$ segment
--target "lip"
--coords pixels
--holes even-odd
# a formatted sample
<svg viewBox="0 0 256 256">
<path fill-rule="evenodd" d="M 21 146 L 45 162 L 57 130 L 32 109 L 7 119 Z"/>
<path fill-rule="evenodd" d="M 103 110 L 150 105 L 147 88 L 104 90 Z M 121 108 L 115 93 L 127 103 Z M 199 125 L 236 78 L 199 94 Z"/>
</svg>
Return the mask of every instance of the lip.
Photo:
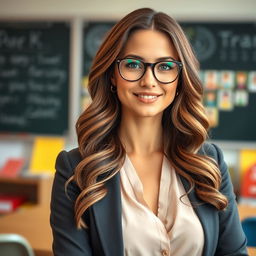
<svg viewBox="0 0 256 256">
<path fill-rule="evenodd" d="M 158 100 L 158 99 L 162 94 L 150 92 L 138 92 L 134 93 L 134 94 L 139 101 L 143 103 L 148 103 L 146 104 L 152 103 Z M 142 97 L 145 96 L 147 97 Z"/>
</svg>

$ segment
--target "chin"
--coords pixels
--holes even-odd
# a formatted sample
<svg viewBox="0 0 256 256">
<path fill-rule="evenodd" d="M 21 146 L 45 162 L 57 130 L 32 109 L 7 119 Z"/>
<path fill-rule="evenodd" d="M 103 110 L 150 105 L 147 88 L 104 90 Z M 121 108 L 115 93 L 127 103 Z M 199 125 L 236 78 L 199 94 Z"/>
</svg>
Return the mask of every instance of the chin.
<svg viewBox="0 0 256 256">
<path fill-rule="evenodd" d="M 123 108 L 122 110 L 122 114 L 129 118 L 131 117 L 138 118 L 158 118 L 159 116 L 162 117 L 164 109 L 157 108 L 156 106 L 149 107 L 145 107 L 139 106 L 140 107 L 135 106 L 131 107 L 131 106 L 128 108 Z"/>
<path fill-rule="evenodd" d="M 138 112 L 136 113 L 138 117 L 145 118 L 143 117 L 147 118 L 147 117 L 149 118 L 162 116 L 163 112 L 149 111 L 140 111 L 142 112 Z"/>
</svg>

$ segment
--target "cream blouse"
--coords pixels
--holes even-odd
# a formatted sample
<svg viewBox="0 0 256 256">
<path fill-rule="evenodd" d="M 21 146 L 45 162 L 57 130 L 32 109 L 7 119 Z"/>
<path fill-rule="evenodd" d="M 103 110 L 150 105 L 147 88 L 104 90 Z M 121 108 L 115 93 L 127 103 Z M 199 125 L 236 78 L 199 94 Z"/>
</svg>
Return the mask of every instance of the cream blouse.
<svg viewBox="0 0 256 256">
<path fill-rule="evenodd" d="M 127 154 L 124 164 L 120 171 L 121 181 L 122 215 L 122 223 L 124 246 L 125 256 L 155 256 L 160 255 L 167 256 L 201 256 L 204 244 L 204 233 L 200 222 L 192 207 L 187 196 L 182 197 L 182 203 L 179 198 L 185 193 L 184 187 L 175 171 L 171 166 L 166 157 L 164 157 L 162 166 L 158 204 L 158 212 L 157 216 L 149 209 L 143 197 L 143 186 Z"/>
</svg>

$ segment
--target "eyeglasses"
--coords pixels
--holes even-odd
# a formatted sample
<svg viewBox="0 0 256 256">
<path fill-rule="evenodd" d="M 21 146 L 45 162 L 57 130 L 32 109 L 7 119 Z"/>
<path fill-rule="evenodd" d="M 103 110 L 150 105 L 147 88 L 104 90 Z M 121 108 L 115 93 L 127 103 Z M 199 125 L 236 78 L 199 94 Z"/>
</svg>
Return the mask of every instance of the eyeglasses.
<svg viewBox="0 0 256 256">
<path fill-rule="evenodd" d="M 161 61 L 153 63 L 146 63 L 140 60 L 133 58 L 123 58 L 125 59 L 120 59 L 116 60 L 118 67 L 119 72 L 122 78 L 127 81 L 134 82 L 140 80 L 144 75 L 146 71 L 148 66 L 151 67 L 154 76 L 157 81 L 164 84 L 172 83 L 173 82 L 177 79 L 182 68 L 182 63 L 178 61 L 174 60 Z"/>
</svg>

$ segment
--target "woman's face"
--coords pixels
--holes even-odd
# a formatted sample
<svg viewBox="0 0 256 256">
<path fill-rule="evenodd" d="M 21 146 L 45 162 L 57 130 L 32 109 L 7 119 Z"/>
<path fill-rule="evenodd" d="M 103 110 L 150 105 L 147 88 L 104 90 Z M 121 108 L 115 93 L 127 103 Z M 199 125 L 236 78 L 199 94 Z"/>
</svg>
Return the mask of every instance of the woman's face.
<svg viewBox="0 0 256 256">
<path fill-rule="evenodd" d="M 147 117 L 162 116 L 163 112 L 173 101 L 176 94 L 176 90 L 178 82 L 178 79 L 171 83 L 165 84 L 158 82 L 154 76 L 151 68 L 147 67 L 145 74 L 140 80 L 134 82 L 126 81 L 120 76 L 117 65 L 116 65 L 114 73 L 111 79 L 112 84 L 117 87 L 117 94 L 122 106 L 122 115 L 133 115 L 137 117 Z M 160 60 L 166 61 L 174 60 L 178 60 L 177 52 L 176 51 L 168 36 L 161 32 L 153 30 L 138 30 L 133 33 L 128 40 L 120 59 L 129 57 L 144 61 L 145 62 L 154 63 Z M 131 67 L 136 69 L 136 65 Z"/>
</svg>

